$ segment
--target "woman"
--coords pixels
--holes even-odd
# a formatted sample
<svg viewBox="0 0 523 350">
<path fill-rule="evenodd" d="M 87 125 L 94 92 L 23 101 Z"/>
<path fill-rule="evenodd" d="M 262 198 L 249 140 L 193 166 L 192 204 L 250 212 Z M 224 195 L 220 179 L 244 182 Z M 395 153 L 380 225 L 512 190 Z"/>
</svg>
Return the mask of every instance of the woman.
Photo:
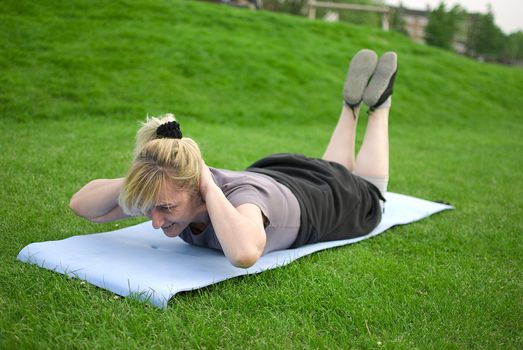
<svg viewBox="0 0 523 350">
<path fill-rule="evenodd" d="M 397 66 L 397 55 L 390 51 L 379 59 L 375 52 L 365 49 L 357 53 L 350 64 L 343 92 L 344 103 L 339 120 L 322 159 L 314 159 L 294 154 L 278 154 L 261 159 L 244 171 L 230 171 L 208 167 L 203 160 L 197 144 L 189 138 L 184 137 L 173 115 L 168 114 L 160 118 L 149 118 L 138 131 L 134 160 L 125 178 L 92 180 L 71 198 L 70 206 L 74 212 L 94 222 L 105 222 L 143 214 L 150 218 L 154 228 L 161 229 L 169 237 L 179 236 L 188 243 L 221 250 L 233 265 L 244 268 L 250 267 L 265 253 L 316 242 L 357 237 L 369 233 L 381 221 L 381 211 L 388 180 L 388 117 Z M 369 119 L 363 142 L 356 159 L 354 155 L 356 130 L 361 101 L 369 106 Z"/>
</svg>

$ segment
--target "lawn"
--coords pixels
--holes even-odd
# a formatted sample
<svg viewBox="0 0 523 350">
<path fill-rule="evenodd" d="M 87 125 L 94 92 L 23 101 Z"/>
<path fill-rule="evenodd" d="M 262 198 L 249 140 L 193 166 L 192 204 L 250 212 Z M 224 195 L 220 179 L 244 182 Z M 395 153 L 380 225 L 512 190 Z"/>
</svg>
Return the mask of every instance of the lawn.
<svg viewBox="0 0 523 350">
<path fill-rule="evenodd" d="M 266 12 L 254 12 L 194 1 L 46 1 L 39 2 L 3 0 L 0 4 L 0 150 L 0 248 L 0 349 L 51 348 L 438 348 L 523 349 L 523 245 L 520 239 L 523 228 L 522 156 L 523 150 L 523 70 L 475 62 L 448 52 L 417 44 L 398 34 L 340 23 L 328 23 Z M 26 244 L 119 228 L 143 221 L 139 219 L 97 225 L 78 218 L 67 208 L 70 196 L 90 179 L 123 176 L 129 164 L 137 123 L 148 115 L 172 112 L 178 116 L 185 134 L 197 139 L 208 165 L 240 170 L 260 157 L 273 152 L 297 152 L 320 157 L 339 115 L 343 82 L 350 57 L 364 46 L 380 52 L 397 50 L 400 64 L 391 114 L 391 166 L 390 191 L 449 202 L 457 208 L 420 222 L 395 228 L 378 237 L 358 244 L 316 253 L 287 266 L 257 275 L 232 279 L 207 288 L 174 296 L 166 312 L 76 280 L 16 261 L 16 255 Z M 363 133 L 366 117 L 362 117 L 359 139 Z"/>
</svg>

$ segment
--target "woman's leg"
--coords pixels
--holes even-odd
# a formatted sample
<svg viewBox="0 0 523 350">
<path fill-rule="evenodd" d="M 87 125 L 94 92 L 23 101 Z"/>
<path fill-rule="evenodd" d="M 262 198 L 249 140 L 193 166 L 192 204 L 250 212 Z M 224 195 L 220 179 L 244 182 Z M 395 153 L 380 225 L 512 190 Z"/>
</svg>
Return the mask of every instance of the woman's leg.
<svg viewBox="0 0 523 350">
<path fill-rule="evenodd" d="M 333 161 L 343 165 L 350 171 L 354 171 L 355 155 L 355 141 L 359 110 L 359 106 L 353 110 L 344 104 L 336 127 L 331 137 L 326 150 L 322 158 L 329 161 Z"/>
<path fill-rule="evenodd" d="M 350 63 L 343 91 L 343 107 L 336 127 L 332 135 L 326 150 L 322 158 L 326 160 L 333 161 L 343 165 L 351 172 L 354 170 L 355 156 L 355 141 L 359 110 L 368 82 L 375 70 L 378 60 L 377 54 L 373 50 L 363 49 L 355 55 Z"/>
<path fill-rule="evenodd" d="M 357 156 L 353 172 L 362 177 L 368 177 L 387 178 L 389 174 L 389 149 L 388 126 L 389 107 L 375 109 L 369 116 L 368 122 L 363 141 Z"/>
<path fill-rule="evenodd" d="M 389 148 L 388 125 L 389 112 L 391 104 L 391 97 L 397 70 L 397 55 L 393 52 L 387 52 L 380 58 L 375 72 L 364 93 L 363 100 L 369 107 L 369 115 L 367 127 L 362 144 L 358 153 L 354 167 L 354 173 L 365 178 L 365 179 L 374 184 L 384 193 L 387 188 L 389 172 Z"/>
</svg>

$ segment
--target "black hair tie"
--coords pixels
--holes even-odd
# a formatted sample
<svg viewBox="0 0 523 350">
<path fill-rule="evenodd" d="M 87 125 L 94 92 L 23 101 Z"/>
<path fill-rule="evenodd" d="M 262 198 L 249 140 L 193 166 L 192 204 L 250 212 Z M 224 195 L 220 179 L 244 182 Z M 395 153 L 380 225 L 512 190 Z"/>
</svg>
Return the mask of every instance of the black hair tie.
<svg viewBox="0 0 523 350">
<path fill-rule="evenodd" d="M 182 134 L 179 123 L 175 121 L 169 121 L 169 122 L 162 124 L 157 128 L 156 133 L 159 138 L 169 138 L 180 139 L 182 138 Z"/>
</svg>

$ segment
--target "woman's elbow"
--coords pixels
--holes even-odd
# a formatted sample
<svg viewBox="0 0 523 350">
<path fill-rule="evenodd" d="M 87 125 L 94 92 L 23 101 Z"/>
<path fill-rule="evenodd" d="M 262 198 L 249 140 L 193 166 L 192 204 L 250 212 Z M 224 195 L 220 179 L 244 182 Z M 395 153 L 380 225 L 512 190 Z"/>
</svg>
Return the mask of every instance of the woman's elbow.
<svg viewBox="0 0 523 350">
<path fill-rule="evenodd" d="M 265 244 L 251 247 L 250 249 L 244 249 L 233 256 L 229 258 L 230 262 L 236 267 L 243 268 L 248 268 L 254 265 L 259 259 L 263 253 Z"/>
<path fill-rule="evenodd" d="M 81 208 L 82 207 L 80 202 L 77 198 L 76 194 L 71 197 L 69 204 L 70 209 L 77 215 L 83 217 L 82 213 Z"/>
<path fill-rule="evenodd" d="M 72 211 L 78 216 L 86 219 L 93 222 L 99 222 L 94 218 L 90 217 L 87 212 L 86 213 L 84 209 L 85 205 L 81 200 L 79 200 L 75 193 L 71 199 L 69 203 L 69 206 Z"/>
<path fill-rule="evenodd" d="M 261 256 L 261 253 L 259 253 L 255 251 L 251 252 L 243 252 L 234 257 L 230 259 L 231 264 L 236 267 L 245 269 L 253 266 L 258 260 Z"/>
</svg>

